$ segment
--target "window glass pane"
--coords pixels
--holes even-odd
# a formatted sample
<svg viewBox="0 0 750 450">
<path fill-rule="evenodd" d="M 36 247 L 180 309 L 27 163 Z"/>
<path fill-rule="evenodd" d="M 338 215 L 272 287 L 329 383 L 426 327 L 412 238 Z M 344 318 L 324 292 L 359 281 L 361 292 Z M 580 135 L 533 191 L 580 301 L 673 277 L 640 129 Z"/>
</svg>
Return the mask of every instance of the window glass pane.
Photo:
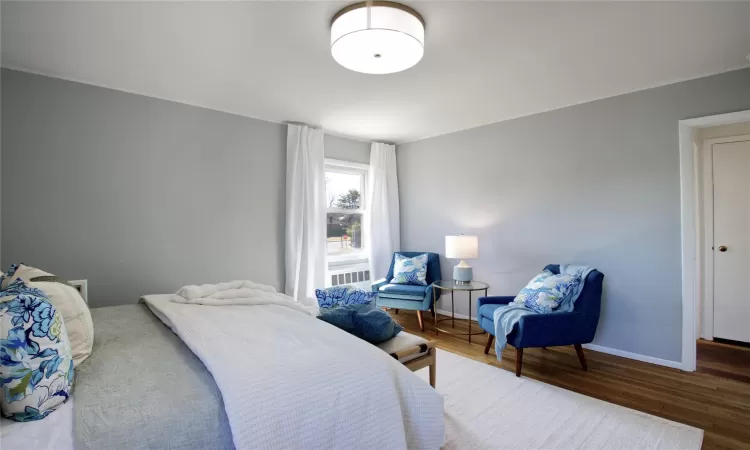
<svg viewBox="0 0 750 450">
<path fill-rule="evenodd" d="M 326 195 L 328 208 L 351 209 L 359 209 L 361 206 L 361 194 L 362 174 L 353 174 L 328 171 L 326 174 Z"/>
<path fill-rule="evenodd" d="M 362 227 L 362 214 L 327 213 L 327 251 L 329 255 L 343 255 L 360 252 L 363 248 Z"/>
</svg>

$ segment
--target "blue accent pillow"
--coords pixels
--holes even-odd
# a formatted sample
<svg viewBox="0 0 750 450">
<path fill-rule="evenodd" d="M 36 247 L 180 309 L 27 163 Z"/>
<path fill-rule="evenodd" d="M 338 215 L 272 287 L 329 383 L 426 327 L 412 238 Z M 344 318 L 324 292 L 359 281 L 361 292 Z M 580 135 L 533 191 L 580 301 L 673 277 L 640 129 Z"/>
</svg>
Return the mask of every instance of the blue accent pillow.
<svg viewBox="0 0 750 450">
<path fill-rule="evenodd" d="M 410 258 L 396 252 L 395 256 L 393 277 L 390 283 L 395 284 L 402 284 L 427 286 L 426 280 L 427 268 L 428 254 L 426 253 Z"/>
<path fill-rule="evenodd" d="M 343 305 L 335 308 L 325 309 L 321 309 L 321 313 L 318 318 L 368 342 L 374 344 L 378 344 L 388 340 L 394 337 L 403 330 L 403 327 L 393 321 L 389 314 L 370 304 L 355 304 L 353 305 Z"/>
<path fill-rule="evenodd" d="M 573 274 L 554 274 L 549 271 L 545 271 L 532 279 L 521 291 L 514 300 L 514 303 L 521 303 L 526 307 L 538 313 L 544 314 L 554 312 L 564 301 L 575 293 L 578 286 L 582 281 L 581 277 Z"/>
<path fill-rule="evenodd" d="M 26 285 L 22 279 L 18 279 L 0 290 L 0 388 L 2 392 L 0 399 L 0 408 L 5 417 L 22 422 L 43 419 L 68 399 L 72 386 L 74 371 L 72 353 L 61 313 L 55 309 L 44 292 Z"/>
<path fill-rule="evenodd" d="M 363 290 L 350 285 L 329 287 L 325 289 L 316 289 L 315 294 L 320 308 L 332 308 L 343 305 L 364 304 L 369 304 L 377 298 L 377 293 Z"/>
</svg>

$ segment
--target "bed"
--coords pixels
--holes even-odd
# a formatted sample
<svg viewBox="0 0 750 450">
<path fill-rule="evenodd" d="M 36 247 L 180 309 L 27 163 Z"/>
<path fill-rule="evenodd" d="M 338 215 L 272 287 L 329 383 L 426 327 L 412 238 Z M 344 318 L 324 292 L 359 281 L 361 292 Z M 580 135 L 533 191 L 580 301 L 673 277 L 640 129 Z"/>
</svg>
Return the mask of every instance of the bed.
<svg viewBox="0 0 750 450">
<path fill-rule="evenodd" d="M 438 448 L 443 441 L 442 397 L 387 353 L 317 319 L 275 305 L 245 306 L 211 306 L 170 304 L 168 296 L 147 296 L 145 303 L 91 309 L 95 330 L 94 352 L 77 367 L 72 402 L 43 421 L 19 425 L 38 428 L 55 415 L 58 423 L 75 423 L 71 437 L 76 449 L 137 449 L 330 448 L 382 448 L 381 443 L 391 448 Z M 200 346 L 206 343 L 215 355 L 242 354 L 219 365 Z M 71 448 L 59 435 L 55 442 L 36 442 L 35 448 Z M 229 351 L 225 338 L 242 339 L 242 345 Z M 12 450 L 8 443 L 25 441 L 6 438 L 3 450 Z M 214 327 L 200 330 L 199 325 Z"/>
<path fill-rule="evenodd" d="M 220 392 L 212 376 L 203 364 L 175 334 L 153 315 L 145 304 L 136 304 L 92 309 L 91 313 L 96 332 L 93 354 L 77 368 L 73 396 L 75 403 L 75 436 L 76 449 L 102 450 L 107 449 L 233 449 L 232 437 Z"/>
<path fill-rule="evenodd" d="M 76 368 L 75 382 L 71 400 L 42 421 L 16 422 L 3 418 L 0 427 L 3 450 L 33 448 L 37 450 L 106 449 L 234 449 L 231 432 L 220 393 L 211 375 L 201 362 L 170 329 L 154 316 L 144 303 L 92 309 L 91 314 L 96 329 L 93 354 Z"/>
</svg>

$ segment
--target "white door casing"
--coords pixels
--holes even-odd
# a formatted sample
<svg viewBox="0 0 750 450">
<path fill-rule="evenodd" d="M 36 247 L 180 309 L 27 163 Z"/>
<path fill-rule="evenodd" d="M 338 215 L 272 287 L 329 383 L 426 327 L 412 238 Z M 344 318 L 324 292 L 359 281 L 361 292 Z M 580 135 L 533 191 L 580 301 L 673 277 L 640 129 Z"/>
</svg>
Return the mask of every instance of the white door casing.
<svg viewBox="0 0 750 450">
<path fill-rule="evenodd" d="M 750 291 L 745 287 L 750 271 L 750 136 L 723 139 L 711 143 L 713 190 L 713 238 L 712 253 L 706 253 L 709 258 L 713 255 L 713 333 L 714 337 L 746 342 L 750 342 Z"/>
<path fill-rule="evenodd" d="M 701 153 L 694 145 L 695 132 L 702 128 L 715 126 L 750 122 L 750 110 L 678 120 L 679 146 L 681 250 L 682 284 L 682 353 L 680 363 L 682 370 L 692 372 L 696 371 L 697 339 L 699 335 L 697 324 L 698 307 L 704 303 L 704 294 L 701 288 L 704 271 L 702 261 L 707 260 L 701 246 L 704 241 L 704 214 L 700 194 L 705 185 L 705 178 L 700 177 Z"/>
</svg>

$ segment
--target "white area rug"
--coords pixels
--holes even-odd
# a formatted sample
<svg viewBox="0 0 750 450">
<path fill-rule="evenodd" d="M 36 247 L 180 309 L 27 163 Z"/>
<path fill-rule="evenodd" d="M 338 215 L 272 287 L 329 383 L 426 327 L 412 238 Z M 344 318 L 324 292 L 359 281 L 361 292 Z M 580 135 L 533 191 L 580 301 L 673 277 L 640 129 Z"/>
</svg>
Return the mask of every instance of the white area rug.
<svg viewBox="0 0 750 450">
<path fill-rule="evenodd" d="M 511 372 L 438 349 L 436 385 L 438 391 L 445 396 L 445 413 L 446 439 L 443 449 L 624 449 L 673 449 L 678 450 L 701 449 L 703 430 L 592 398 L 524 377 L 518 378 Z M 426 368 L 416 373 L 427 382 L 428 373 Z"/>
</svg>

